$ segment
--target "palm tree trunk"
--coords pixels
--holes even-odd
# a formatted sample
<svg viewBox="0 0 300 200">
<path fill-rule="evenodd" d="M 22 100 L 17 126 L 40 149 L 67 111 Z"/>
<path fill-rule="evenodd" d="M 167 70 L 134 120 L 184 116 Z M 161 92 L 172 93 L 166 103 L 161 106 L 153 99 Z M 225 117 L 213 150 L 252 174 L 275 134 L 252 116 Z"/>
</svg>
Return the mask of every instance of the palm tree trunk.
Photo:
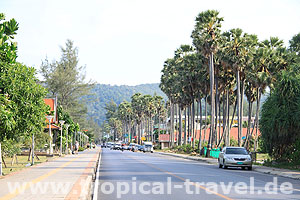
<svg viewBox="0 0 300 200">
<path fill-rule="evenodd" d="M 178 142 L 179 138 L 179 134 L 177 133 L 179 133 L 178 122 L 178 114 L 179 116 L 178 112 L 179 106 L 178 104 L 175 104 L 175 112 L 176 110 L 175 117 L 176 115 L 175 121 L 175 125 L 176 139 L 176 145 L 177 147 L 179 143 Z"/>
<path fill-rule="evenodd" d="M 219 116 L 218 118 L 219 114 L 218 116 L 219 110 L 218 111 L 219 105 L 219 98 L 218 83 L 218 79 L 216 75 L 215 80 L 215 85 L 216 89 L 215 87 L 216 92 L 215 99 L 215 118 L 216 116 L 215 125 L 215 130 L 214 128 L 215 136 L 215 143 L 212 145 L 217 145 L 219 140 L 218 139 L 218 130 L 219 122 L 218 124 Z"/>
<path fill-rule="evenodd" d="M 249 100 L 248 105 L 248 119 L 247 132 L 245 141 L 244 146 L 247 150 L 249 149 L 249 145 L 250 133 L 251 123 L 252 107 L 253 102 L 250 102 Z"/>
<path fill-rule="evenodd" d="M 179 106 L 178 105 L 179 109 L 179 131 L 178 136 L 179 134 L 178 139 L 178 143 L 181 147 L 182 143 L 182 116 L 181 107 Z"/>
<path fill-rule="evenodd" d="M 218 136 L 219 135 L 218 141 L 219 139 L 219 143 L 221 143 L 221 125 L 220 127 L 221 123 L 221 107 L 220 96 L 220 94 L 218 98 L 219 110 L 218 108 L 219 112 L 219 125 L 218 123 L 219 130 L 218 130 L 219 132 Z M 224 113 L 224 108 L 223 111 Z M 223 123 L 222 124 L 223 126 Z"/>
<path fill-rule="evenodd" d="M 245 82 L 243 81 L 245 80 L 241 81 L 241 106 L 240 115 L 241 131 L 241 139 L 240 137 L 241 141 L 240 146 L 242 145 L 242 140 L 243 134 L 242 129 L 243 131 L 243 106 L 244 92 L 244 88 Z"/>
<path fill-rule="evenodd" d="M 260 88 L 257 88 L 257 101 L 256 116 L 256 130 L 255 135 L 254 148 L 254 152 L 256 151 L 258 143 L 257 145 L 257 142 L 258 131 L 259 123 L 259 118 L 258 120 L 259 114 L 260 101 L 261 97 L 261 92 Z"/>
<path fill-rule="evenodd" d="M 226 120 L 227 112 L 226 114 L 225 104 L 227 99 L 224 99 L 223 102 L 222 108 L 223 112 L 222 127 L 222 136 L 220 131 L 221 129 L 220 125 L 219 128 L 219 137 L 220 135 L 219 141 L 217 146 L 219 147 L 221 144 L 223 140 L 224 145 L 225 144 L 226 132 Z M 219 113 L 219 118 L 221 122 L 221 116 Z M 222 106 L 219 106 L 219 110 L 221 109 L 220 107 Z M 227 89 L 226 91 L 226 96 L 227 94 Z"/>
<path fill-rule="evenodd" d="M 129 119 L 128 124 L 128 130 L 129 128 L 128 133 L 128 140 L 130 144 L 131 141 L 131 136 L 132 138 L 131 133 L 131 123 Z"/>
<path fill-rule="evenodd" d="M 150 117 L 150 132 L 151 142 L 154 142 L 153 137 L 153 118 L 151 114 Z"/>
<path fill-rule="evenodd" d="M 205 124 L 204 137 L 203 137 L 205 141 L 205 138 L 207 134 L 207 96 L 205 96 L 205 109 L 204 107 L 205 111 Z M 201 122 L 202 120 L 202 113 L 201 115 Z"/>
<path fill-rule="evenodd" d="M 190 109 L 191 111 L 191 107 L 192 106 L 188 105 L 188 111 L 187 118 L 188 116 L 187 125 L 188 126 L 187 129 L 188 127 L 187 136 L 188 144 L 190 144 L 190 114 L 191 116 L 190 112 L 191 113 Z"/>
<path fill-rule="evenodd" d="M 241 100 L 240 95 L 240 76 L 239 71 L 236 72 L 237 88 L 237 100 L 238 104 L 237 108 L 238 124 L 238 146 L 241 146 L 241 132 L 242 128 L 241 130 L 242 124 L 239 122 L 241 122 L 240 117 L 241 117 L 240 112 L 241 114 L 241 102 L 240 98 Z"/>
<path fill-rule="evenodd" d="M 199 104 L 200 104 L 199 100 L 197 101 L 196 102 L 196 109 L 195 116 L 196 114 L 195 121 L 195 138 L 194 138 L 196 141 L 198 134 L 198 125 L 197 120 L 199 123 Z M 199 136 L 198 149 L 199 149 L 200 138 L 200 134 Z M 201 98 L 199 98 L 200 100 L 201 102 Z"/>
<path fill-rule="evenodd" d="M 185 121 L 184 136 L 184 143 L 186 146 L 187 142 L 187 122 L 188 124 L 187 119 L 187 109 L 185 106 L 184 110 L 185 109 L 184 113 L 185 117 Z"/>
<path fill-rule="evenodd" d="M 195 100 L 193 100 L 192 107 L 192 147 L 195 148 L 195 142 L 196 138 L 195 135 Z"/>
<path fill-rule="evenodd" d="M 229 91 L 227 88 L 226 95 L 226 128 L 225 132 L 226 136 L 225 142 L 225 146 L 229 146 L 229 142 L 228 138 L 230 137 L 228 137 L 230 132 L 229 127 L 230 120 L 229 116 L 230 118 L 230 114 L 229 110 L 230 112 L 229 96 Z"/>
<path fill-rule="evenodd" d="M 200 122 L 199 120 L 200 125 L 200 129 L 199 142 L 198 147 L 199 145 L 199 155 L 201 155 L 202 143 L 202 108 L 201 97 L 199 101 L 200 102 L 198 102 L 200 106 L 200 114 L 197 115 L 200 115 Z"/>
<path fill-rule="evenodd" d="M 210 64 L 209 68 L 210 78 L 210 88 L 211 106 L 211 121 L 210 136 L 212 137 L 210 143 L 209 147 L 207 152 L 209 153 L 209 151 L 213 144 L 215 144 L 215 129 L 214 131 L 215 123 L 215 94 L 214 73 L 214 68 L 213 57 L 213 53 L 211 52 L 210 56 L 209 60 L 210 58 L 209 64 Z"/>
<path fill-rule="evenodd" d="M 230 133 L 234 119 L 235 113 L 237 109 L 237 105 L 239 101 L 238 100 L 237 98 L 236 100 L 233 112 L 231 120 L 230 125 L 228 128 L 228 139 L 227 137 L 228 141 L 228 145 L 230 146 Z"/>
<path fill-rule="evenodd" d="M 173 131 L 172 133 L 173 127 L 173 110 L 174 112 L 173 108 L 173 104 L 171 100 L 170 103 L 170 147 L 173 147 Z"/>
<path fill-rule="evenodd" d="M 158 112 L 158 137 L 160 134 L 160 112 Z"/>
<path fill-rule="evenodd" d="M 175 138 L 175 105 L 176 104 L 172 103 L 172 108 L 173 112 L 172 117 L 172 146 L 174 146 Z"/>
</svg>

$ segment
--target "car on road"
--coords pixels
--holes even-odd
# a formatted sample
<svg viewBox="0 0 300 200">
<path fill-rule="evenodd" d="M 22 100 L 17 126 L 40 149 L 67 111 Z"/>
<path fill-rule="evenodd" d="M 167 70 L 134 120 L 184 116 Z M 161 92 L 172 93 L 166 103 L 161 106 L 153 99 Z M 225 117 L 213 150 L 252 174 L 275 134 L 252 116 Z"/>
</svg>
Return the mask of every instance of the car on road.
<svg viewBox="0 0 300 200">
<path fill-rule="evenodd" d="M 111 148 L 114 143 L 112 142 L 108 142 L 106 146 L 106 148 Z"/>
<path fill-rule="evenodd" d="M 122 148 L 120 143 L 115 143 L 112 149 L 115 150 L 121 150 L 121 148 Z"/>
<path fill-rule="evenodd" d="M 135 151 L 138 149 L 138 145 L 134 143 L 130 143 L 128 149 L 129 147 L 129 150 L 134 152 Z"/>
<path fill-rule="evenodd" d="M 111 143 L 110 146 L 110 150 L 113 150 L 115 145 L 115 143 Z"/>
<path fill-rule="evenodd" d="M 122 148 L 124 150 L 129 150 L 129 146 L 125 145 L 123 145 Z"/>
<path fill-rule="evenodd" d="M 138 148 L 139 151 L 144 151 L 144 145 L 139 145 Z"/>
<path fill-rule="evenodd" d="M 153 153 L 153 146 L 152 142 L 144 142 L 144 146 L 143 150 L 144 154 L 145 152 L 149 152 Z"/>
<path fill-rule="evenodd" d="M 219 168 L 223 168 L 222 167 L 225 169 L 229 167 L 240 167 L 245 170 L 246 166 L 248 170 L 252 170 L 252 161 L 251 157 L 247 151 L 244 147 L 224 147 L 220 153 L 219 154 L 218 162 L 219 166 Z"/>
</svg>

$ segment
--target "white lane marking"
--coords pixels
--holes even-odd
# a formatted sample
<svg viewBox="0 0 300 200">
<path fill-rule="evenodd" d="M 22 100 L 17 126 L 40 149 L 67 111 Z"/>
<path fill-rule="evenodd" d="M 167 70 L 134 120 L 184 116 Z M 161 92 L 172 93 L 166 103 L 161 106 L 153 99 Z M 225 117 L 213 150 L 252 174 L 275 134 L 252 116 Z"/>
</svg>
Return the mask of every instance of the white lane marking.
<svg viewBox="0 0 300 200">
<path fill-rule="evenodd" d="M 101 158 L 102 154 L 102 150 L 101 148 L 100 156 L 99 160 L 96 174 L 96 178 L 94 187 L 93 196 L 93 200 L 97 200 L 98 198 L 98 188 L 99 186 L 100 172 Z"/>
</svg>

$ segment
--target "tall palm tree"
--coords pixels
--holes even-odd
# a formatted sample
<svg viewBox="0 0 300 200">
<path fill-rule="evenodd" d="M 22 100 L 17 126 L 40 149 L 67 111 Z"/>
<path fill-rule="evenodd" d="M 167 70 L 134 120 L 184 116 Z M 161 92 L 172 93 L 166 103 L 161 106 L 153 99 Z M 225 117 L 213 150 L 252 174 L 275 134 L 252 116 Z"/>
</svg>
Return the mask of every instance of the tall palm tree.
<svg viewBox="0 0 300 200">
<path fill-rule="evenodd" d="M 252 60 L 252 49 L 256 42 L 249 42 L 254 40 L 255 36 L 252 36 L 245 33 L 243 35 L 243 31 L 239 28 L 235 29 L 232 29 L 228 32 L 224 33 L 227 38 L 227 43 L 225 48 L 226 50 L 226 60 L 231 66 L 236 75 L 236 79 L 237 101 L 237 105 L 238 127 L 238 145 L 241 146 L 242 144 L 242 128 L 243 106 L 244 87 L 245 81 L 245 75 L 247 72 L 247 67 Z"/>
<path fill-rule="evenodd" d="M 222 20 L 223 22 L 223 18 L 219 17 L 218 18 L 219 12 L 215 10 L 207 10 L 209 11 L 202 12 L 197 16 L 196 20 L 196 24 L 191 36 L 193 39 L 193 43 L 197 50 L 197 51 L 202 53 L 205 57 L 209 58 L 210 85 L 211 109 L 211 129 L 212 140 L 210 146 L 215 142 L 215 132 L 213 129 L 214 125 L 215 113 L 215 98 L 214 67 L 214 54 L 218 51 L 218 46 L 221 30 L 220 31 L 221 25 Z"/>
</svg>

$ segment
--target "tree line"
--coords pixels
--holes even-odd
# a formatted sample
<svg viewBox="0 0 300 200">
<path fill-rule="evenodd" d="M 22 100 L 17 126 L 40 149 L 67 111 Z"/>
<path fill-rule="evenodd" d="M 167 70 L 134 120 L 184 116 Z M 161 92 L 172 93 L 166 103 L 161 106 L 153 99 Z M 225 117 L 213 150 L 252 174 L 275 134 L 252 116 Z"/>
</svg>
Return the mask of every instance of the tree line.
<svg viewBox="0 0 300 200">
<path fill-rule="evenodd" d="M 192 45 L 181 45 L 175 52 L 174 57 L 166 60 L 163 67 L 160 86 L 162 90 L 168 96 L 171 106 L 170 115 L 176 110 L 179 115 L 178 137 L 177 144 L 187 143 L 189 137 L 195 138 L 195 116 L 200 116 L 200 141 L 203 137 L 201 127 L 209 128 L 210 131 L 209 136 L 208 147 L 219 146 L 223 145 L 230 146 L 230 132 L 235 114 L 237 116 L 238 126 L 238 146 L 244 146 L 249 148 L 253 142 L 255 151 L 257 148 L 260 108 L 260 100 L 262 95 L 267 91 L 273 92 L 276 84 L 284 72 L 298 72 L 299 56 L 299 34 L 292 38 L 289 48 L 284 47 L 283 41 L 276 37 L 271 37 L 267 40 L 259 41 L 257 35 L 245 33 L 240 28 L 236 28 L 223 32 L 221 30 L 221 26 L 224 19 L 219 16 L 219 12 L 215 10 L 208 10 L 200 13 L 196 18 L 194 30 L 191 35 L 192 41 Z M 243 140 L 242 136 L 244 95 L 248 103 L 248 110 L 247 131 L 246 138 Z M 189 131 L 182 136 L 182 113 L 189 116 L 184 126 L 189 125 Z M 253 114 L 255 118 L 254 123 L 250 122 Z M 253 105 L 256 101 L 256 111 L 253 110 Z M 203 102 L 205 104 L 203 112 L 202 106 Z M 191 145 L 195 146 L 195 139 Z M 205 119 L 201 119 L 204 113 Z M 174 121 L 170 125 L 174 127 Z M 202 142 L 199 143 L 200 149 Z M 210 120 L 210 124 L 206 123 Z M 175 119 L 171 117 L 172 121 Z"/>
<path fill-rule="evenodd" d="M 164 125 L 167 120 L 168 114 L 167 116 L 168 103 L 161 96 L 157 95 L 143 95 L 140 93 L 135 93 L 131 98 L 131 102 L 125 101 L 121 102 L 118 106 L 112 101 L 108 104 L 106 104 L 106 117 L 107 121 L 103 124 L 102 129 L 103 133 L 112 135 L 112 140 L 115 141 L 117 139 L 121 141 L 134 141 L 142 145 L 142 140 L 144 140 L 156 142 L 158 138 L 158 133 L 165 133 L 165 130 L 162 130 L 161 126 L 162 122 Z M 154 130 L 155 124 L 156 126 L 156 130 Z"/>
</svg>

